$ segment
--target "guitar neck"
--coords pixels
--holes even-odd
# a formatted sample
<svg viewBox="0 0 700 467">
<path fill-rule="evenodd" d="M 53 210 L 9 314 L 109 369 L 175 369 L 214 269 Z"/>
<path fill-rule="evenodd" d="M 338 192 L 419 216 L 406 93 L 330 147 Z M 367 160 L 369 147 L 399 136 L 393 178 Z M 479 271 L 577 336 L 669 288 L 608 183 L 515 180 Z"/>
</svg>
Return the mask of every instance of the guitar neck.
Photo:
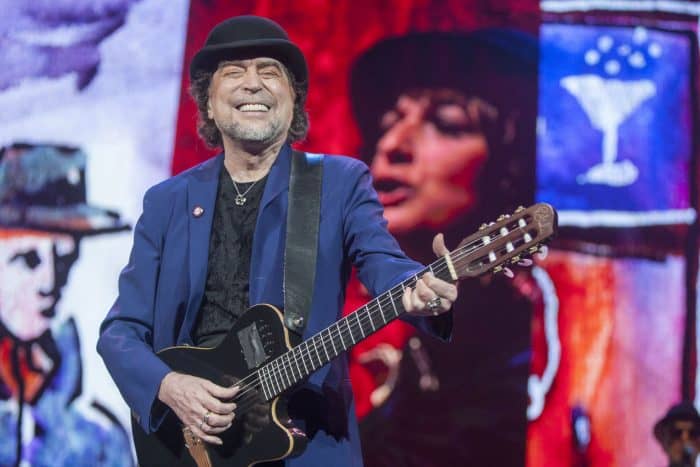
<svg viewBox="0 0 700 467">
<path fill-rule="evenodd" d="M 405 288 L 414 287 L 421 276 L 429 271 L 442 280 L 453 281 L 467 277 L 476 277 L 488 271 L 499 272 L 506 264 L 519 262 L 521 258 L 537 251 L 540 244 L 552 236 L 556 230 L 556 212 L 550 205 L 539 203 L 527 208 L 518 208 L 513 215 L 503 215 L 495 222 L 483 224 L 479 231 L 464 239 L 455 250 L 434 262 L 426 268 L 392 288 L 292 349 L 260 367 L 256 372 L 260 387 L 266 399 L 270 400 L 296 384 L 327 363 L 388 324 L 405 312 L 402 303 L 402 298 Z"/>
<path fill-rule="evenodd" d="M 444 280 L 452 280 L 448 256 L 439 259 L 426 268 L 397 285 L 318 333 L 302 342 L 297 346 L 258 369 L 258 377 L 266 399 L 270 400 L 296 384 L 315 371 L 396 319 L 405 312 L 402 301 L 404 290 L 409 287 L 415 287 L 417 280 L 425 273 L 432 272 L 435 276 Z"/>
</svg>

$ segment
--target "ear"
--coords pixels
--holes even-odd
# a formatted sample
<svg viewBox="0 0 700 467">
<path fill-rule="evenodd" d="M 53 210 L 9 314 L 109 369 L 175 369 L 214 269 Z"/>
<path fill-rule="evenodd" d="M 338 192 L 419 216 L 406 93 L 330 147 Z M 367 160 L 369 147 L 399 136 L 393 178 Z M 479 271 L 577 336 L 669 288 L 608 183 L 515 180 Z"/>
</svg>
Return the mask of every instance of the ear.
<svg viewBox="0 0 700 467">
<path fill-rule="evenodd" d="M 213 119 L 213 113 L 210 100 L 208 98 L 207 103 L 207 115 L 209 119 Z"/>
</svg>

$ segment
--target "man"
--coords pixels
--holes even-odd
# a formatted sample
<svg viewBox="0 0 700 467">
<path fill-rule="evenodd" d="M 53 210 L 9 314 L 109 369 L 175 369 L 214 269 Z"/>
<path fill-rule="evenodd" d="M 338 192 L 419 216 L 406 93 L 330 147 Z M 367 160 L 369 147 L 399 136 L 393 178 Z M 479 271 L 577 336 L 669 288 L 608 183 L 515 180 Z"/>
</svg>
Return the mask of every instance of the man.
<svg viewBox="0 0 700 467">
<path fill-rule="evenodd" d="M 0 431 L 5 435 L 0 440 L 0 465 L 17 465 L 24 463 L 35 466 L 90 465 L 132 465 L 128 436 L 113 414 L 98 402 L 81 399 L 83 372 L 78 330 L 74 319 L 56 320 L 58 305 L 72 267 L 79 258 L 79 244 L 84 237 L 129 229 L 116 213 L 86 203 L 86 154 L 77 148 L 50 145 L 15 144 L 0 150 Z"/>
<path fill-rule="evenodd" d="M 665 416 L 655 424 L 653 431 L 655 437 L 668 457 L 669 467 L 692 467 L 696 466 L 700 449 L 700 416 L 691 401 L 684 401 L 670 407 Z"/>
<path fill-rule="evenodd" d="M 217 345 L 247 305 L 262 302 L 283 306 L 283 262 L 291 151 L 290 144 L 303 138 L 309 124 L 303 107 L 307 89 L 307 65 L 301 52 L 279 25 L 265 18 L 244 15 L 220 23 L 210 32 L 205 45 L 193 58 L 190 69 L 192 92 L 199 110 L 199 133 L 208 144 L 222 148 L 223 153 L 150 189 L 144 197 L 144 211 L 136 227 L 134 245 L 129 263 L 120 277 L 119 297 L 102 325 L 98 349 L 140 426 L 148 433 L 157 430 L 167 410 L 172 410 L 186 428 L 205 443 L 222 444 L 218 435 L 230 427 L 235 417 L 235 404 L 223 402 L 237 395 L 237 387 L 222 387 L 193 376 L 173 372 L 154 352 L 175 344 Z M 407 258 L 387 231 L 366 165 L 349 158 L 324 156 L 317 271 L 305 336 L 324 328 L 339 318 L 350 265 L 355 265 L 368 289 L 375 295 L 422 269 L 421 265 Z M 308 378 L 305 397 L 290 401 L 290 412 L 305 425 L 311 440 L 302 456 L 285 461 L 290 466 L 362 465 L 345 359 L 337 359 Z M 448 311 L 457 294 L 456 286 L 427 275 L 403 296 L 403 304 L 415 323 L 445 339 L 449 337 L 451 321 Z M 436 237 L 433 247 L 437 254 L 447 253 L 442 237 Z"/>
<path fill-rule="evenodd" d="M 532 199 L 537 77 L 536 40 L 523 33 L 498 28 L 470 32 L 423 32 L 385 39 L 372 46 L 353 63 L 350 80 L 352 106 L 363 137 L 363 155 L 370 168 L 391 232 L 409 255 L 425 261 L 419 245 L 439 232 L 444 232 L 450 243 L 456 243 L 477 229 L 482 222 L 493 220 Z M 379 384 L 368 397 L 376 409 L 360 424 L 367 462 L 377 466 L 472 465 L 524 465 L 530 320 L 533 303 L 541 298 L 529 275 L 520 274 L 514 282 L 501 277 L 464 282 L 456 310 L 453 340 L 448 347 L 437 341 L 423 342 L 398 324 L 381 331 L 383 342 L 370 349 L 362 344 L 355 351 L 351 369 L 354 377 Z M 421 430 L 405 430 L 413 418 L 421 420 Z M 367 398 L 360 393 L 358 398 L 361 410 Z"/>
</svg>

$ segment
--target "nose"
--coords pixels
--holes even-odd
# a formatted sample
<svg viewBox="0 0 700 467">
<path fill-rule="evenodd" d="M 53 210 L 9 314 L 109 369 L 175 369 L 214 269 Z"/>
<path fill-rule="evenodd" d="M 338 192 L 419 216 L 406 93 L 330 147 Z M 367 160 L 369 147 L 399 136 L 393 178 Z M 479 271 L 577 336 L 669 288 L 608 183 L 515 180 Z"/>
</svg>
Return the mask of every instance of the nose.
<svg viewBox="0 0 700 467">
<path fill-rule="evenodd" d="M 374 162 L 380 165 L 383 164 L 392 165 L 412 162 L 414 157 L 413 150 L 415 134 L 417 127 L 415 123 L 404 117 L 389 128 L 379 140 L 377 144 L 377 153 Z"/>
<path fill-rule="evenodd" d="M 248 67 L 244 76 L 243 87 L 246 90 L 254 93 L 262 89 L 262 82 L 258 73 L 258 70 L 254 67 Z"/>
</svg>

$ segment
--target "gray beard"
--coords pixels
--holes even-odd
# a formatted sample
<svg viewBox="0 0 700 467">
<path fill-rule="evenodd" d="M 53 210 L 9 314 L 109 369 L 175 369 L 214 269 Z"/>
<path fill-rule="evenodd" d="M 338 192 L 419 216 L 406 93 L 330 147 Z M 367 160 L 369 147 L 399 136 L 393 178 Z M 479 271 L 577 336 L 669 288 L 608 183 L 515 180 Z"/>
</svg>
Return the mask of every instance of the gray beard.
<svg viewBox="0 0 700 467">
<path fill-rule="evenodd" d="M 260 143 L 274 141 L 280 135 L 281 127 L 278 122 L 271 122 L 262 127 L 255 127 L 245 126 L 238 123 L 233 123 L 222 126 L 219 127 L 220 131 L 233 140 L 245 142 Z"/>
</svg>

